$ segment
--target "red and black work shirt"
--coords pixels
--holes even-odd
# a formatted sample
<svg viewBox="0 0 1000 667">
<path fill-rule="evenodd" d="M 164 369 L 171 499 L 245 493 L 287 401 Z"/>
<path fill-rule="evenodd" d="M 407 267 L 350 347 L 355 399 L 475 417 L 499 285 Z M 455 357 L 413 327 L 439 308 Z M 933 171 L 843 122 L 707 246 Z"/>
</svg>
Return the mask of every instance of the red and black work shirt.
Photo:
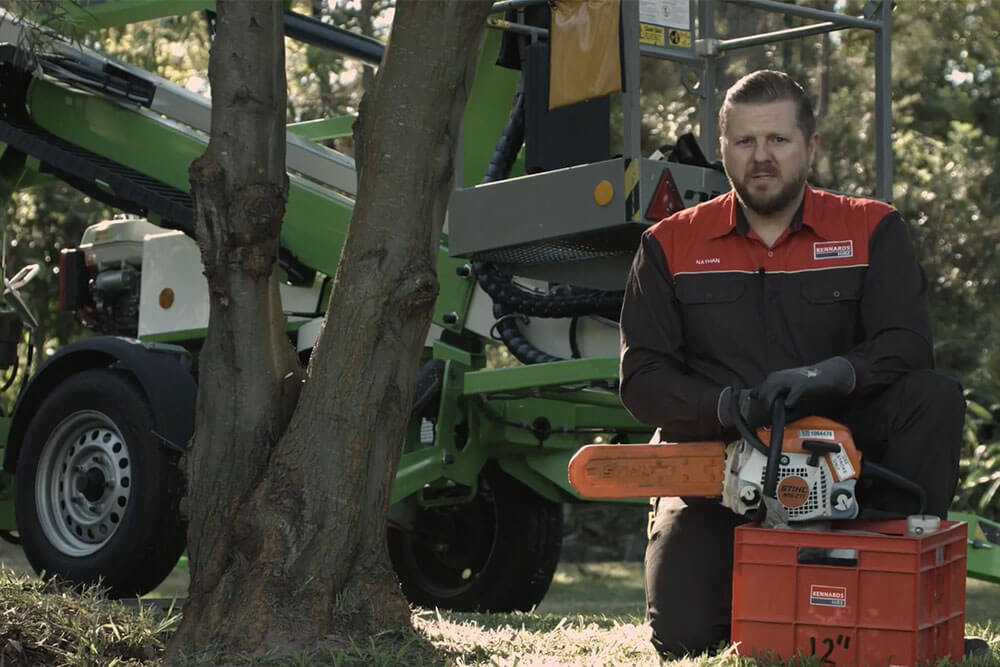
<svg viewBox="0 0 1000 667">
<path fill-rule="evenodd" d="M 845 356 L 856 369 L 856 393 L 891 384 L 909 370 L 932 367 L 932 345 L 924 275 L 917 261 L 904 221 L 895 209 L 882 202 L 832 194 L 806 187 L 803 203 L 788 227 L 769 248 L 750 228 L 733 192 L 677 213 L 645 230 L 628 277 L 621 319 L 620 393 L 624 406 L 641 422 L 662 429 L 663 439 L 719 438 L 717 403 L 721 390 L 728 385 L 755 387 L 772 371 L 815 363 L 833 356 Z"/>
</svg>

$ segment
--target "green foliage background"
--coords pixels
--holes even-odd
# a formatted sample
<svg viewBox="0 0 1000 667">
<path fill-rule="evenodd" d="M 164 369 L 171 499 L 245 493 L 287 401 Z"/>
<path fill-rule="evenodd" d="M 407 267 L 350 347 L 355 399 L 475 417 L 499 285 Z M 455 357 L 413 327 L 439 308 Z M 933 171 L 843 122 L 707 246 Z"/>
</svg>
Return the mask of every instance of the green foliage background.
<svg viewBox="0 0 1000 667">
<path fill-rule="evenodd" d="M 897 0 L 894 12 L 892 65 L 895 173 L 894 202 L 906 218 L 930 286 L 938 368 L 963 382 L 969 399 L 963 478 L 955 506 L 996 518 L 1000 513 L 1000 297 L 1000 174 L 996 169 L 1000 135 L 1000 4 L 989 0 Z M 873 193 L 874 54 L 871 33 L 853 30 L 727 53 L 720 90 L 749 70 L 768 66 L 792 73 L 815 99 L 822 140 L 812 183 L 846 193 L 869 196 Z M 28 263 L 42 263 L 43 275 L 27 287 L 26 299 L 39 313 L 43 326 L 36 346 L 42 355 L 82 334 L 74 320 L 57 310 L 59 250 L 77 243 L 84 228 L 113 213 L 60 184 L 47 184 L 19 194 L 5 205 L 8 273 Z M 81 35 L 81 42 L 197 90 L 205 92 L 209 37 L 203 15 L 195 14 Z M 289 121 L 355 112 L 369 71 L 316 48 L 288 42 Z M 642 72 L 644 153 L 671 143 L 678 134 L 698 130 L 696 99 L 684 89 L 681 69 L 672 63 L 645 59 Z M 320 19 L 385 38 L 389 0 L 295 0 L 293 8 Z M 723 3 L 719 20 L 720 36 L 738 36 L 799 25 L 803 21 Z M 863 0 L 799 0 L 797 4 L 861 15 Z M 351 153 L 351 139 L 344 139 L 336 147 Z"/>
</svg>

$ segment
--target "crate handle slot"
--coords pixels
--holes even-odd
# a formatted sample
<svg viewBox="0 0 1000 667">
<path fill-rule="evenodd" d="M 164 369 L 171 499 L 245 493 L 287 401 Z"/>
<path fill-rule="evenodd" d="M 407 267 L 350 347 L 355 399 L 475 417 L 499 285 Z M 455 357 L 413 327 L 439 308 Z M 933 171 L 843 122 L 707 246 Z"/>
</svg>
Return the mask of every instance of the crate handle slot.
<svg viewBox="0 0 1000 667">
<path fill-rule="evenodd" d="M 816 565 L 825 565 L 841 567 L 856 567 L 858 563 L 858 554 L 857 549 L 812 547 L 797 547 L 797 559 L 799 564 Z"/>
</svg>

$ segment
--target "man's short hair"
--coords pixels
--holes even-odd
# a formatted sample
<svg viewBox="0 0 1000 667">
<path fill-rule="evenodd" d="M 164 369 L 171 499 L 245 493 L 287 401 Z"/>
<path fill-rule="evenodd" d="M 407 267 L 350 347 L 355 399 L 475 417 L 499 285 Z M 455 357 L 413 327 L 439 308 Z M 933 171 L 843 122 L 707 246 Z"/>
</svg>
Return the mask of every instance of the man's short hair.
<svg viewBox="0 0 1000 667">
<path fill-rule="evenodd" d="M 783 100 L 790 100 L 796 103 L 797 111 L 797 123 L 807 141 L 816 132 L 816 122 L 811 102 L 802 88 L 796 81 L 783 72 L 772 70 L 759 70 L 744 76 L 729 88 L 719 112 L 718 123 L 720 136 L 724 136 L 728 114 L 734 104 L 760 104 Z"/>
</svg>

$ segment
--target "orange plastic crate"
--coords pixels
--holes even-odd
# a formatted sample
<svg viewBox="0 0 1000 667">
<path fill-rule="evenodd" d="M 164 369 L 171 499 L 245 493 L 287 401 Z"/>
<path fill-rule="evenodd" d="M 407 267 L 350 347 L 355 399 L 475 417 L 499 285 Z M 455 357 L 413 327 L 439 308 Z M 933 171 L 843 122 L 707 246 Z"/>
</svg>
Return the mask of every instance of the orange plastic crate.
<svg viewBox="0 0 1000 667">
<path fill-rule="evenodd" d="M 853 521 L 836 523 L 834 532 L 766 529 L 751 525 L 739 526 L 735 532 L 732 639 L 741 655 L 760 656 L 769 654 L 787 659 L 802 655 L 815 655 L 823 666 L 915 666 L 950 656 L 955 662 L 962 660 L 965 610 L 966 523 L 942 521 L 940 530 L 920 537 L 906 537 L 906 521 Z"/>
</svg>

